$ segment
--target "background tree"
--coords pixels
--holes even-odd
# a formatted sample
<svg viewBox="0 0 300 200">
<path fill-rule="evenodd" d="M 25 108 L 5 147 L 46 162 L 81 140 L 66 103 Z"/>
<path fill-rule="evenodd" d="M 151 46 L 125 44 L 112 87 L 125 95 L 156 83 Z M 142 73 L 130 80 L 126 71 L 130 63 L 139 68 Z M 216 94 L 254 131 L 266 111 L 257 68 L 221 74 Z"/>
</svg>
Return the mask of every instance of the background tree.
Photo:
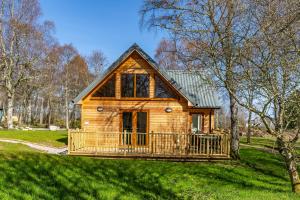
<svg viewBox="0 0 300 200">
<path fill-rule="evenodd" d="M 13 123 L 12 118 L 13 114 L 14 102 L 17 88 L 26 81 L 32 78 L 32 73 L 35 69 L 36 65 L 42 54 L 41 50 L 43 46 L 45 29 L 38 22 L 40 14 L 40 8 L 38 2 L 35 0 L 25 0 L 21 1 L 13 0 L 0 0 L 0 56 L 0 63 L 1 79 L 2 86 L 5 90 L 7 97 L 7 124 L 8 128 L 13 128 Z"/>
<path fill-rule="evenodd" d="M 155 59 L 160 67 L 164 69 L 180 69 L 180 61 L 178 57 L 177 56 L 177 50 L 176 46 L 175 41 L 168 40 L 166 39 L 162 39 L 159 44 L 156 50 Z"/>
<path fill-rule="evenodd" d="M 64 70 L 68 70 L 69 76 L 66 80 L 70 83 L 68 87 L 68 119 L 74 124 L 76 112 L 75 106 L 70 105 L 70 101 L 76 97 L 83 89 L 87 87 L 94 77 L 88 70 L 88 66 L 84 58 L 79 55 L 77 55 L 68 63 L 70 64 L 66 65 Z M 67 124 L 66 127 L 69 127 L 69 124 Z M 68 123 L 70 123 L 69 120 Z"/>
<path fill-rule="evenodd" d="M 13 129 L 13 115 L 18 117 L 18 126 L 28 126 L 37 125 L 41 126 L 54 124 L 69 128 L 70 118 L 74 121 L 75 112 L 73 108 L 69 108 L 69 103 L 95 76 L 91 75 L 100 73 L 106 65 L 106 59 L 102 52 L 95 50 L 91 57 L 91 64 L 89 69 L 85 60 L 72 45 L 61 45 L 53 38 L 54 23 L 47 21 L 41 23 L 40 16 L 40 6 L 38 0 L 0 0 L 0 84 L 1 100 L 5 108 L 5 113 L 7 120 L 6 126 Z"/>
<path fill-rule="evenodd" d="M 91 55 L 87 57 L 87 62 L 90 70 L 96 77 L 103 72 L 104 69 L 108 64 L 107 58 L 104 55 L 100 50 L 94 50 Z"/>
</svg>

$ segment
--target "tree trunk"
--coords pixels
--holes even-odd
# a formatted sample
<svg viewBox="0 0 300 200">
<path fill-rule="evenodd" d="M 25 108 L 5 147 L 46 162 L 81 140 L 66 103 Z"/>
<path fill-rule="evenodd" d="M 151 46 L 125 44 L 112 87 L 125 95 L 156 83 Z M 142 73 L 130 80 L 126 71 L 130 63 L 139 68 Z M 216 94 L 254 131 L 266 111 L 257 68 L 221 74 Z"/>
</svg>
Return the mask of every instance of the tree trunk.
<svg viewBox="0 0 300 200">
<path fill-rule="evenodd" d="M 13 109 L 14 99 L 14 95 L 8 94 L 7 101 L 7 128 L 9 129 L 13 129 Z"/>
<path fill-rule="evenodd" d="M 39 120 L 39 124 L 42 125 L 43 124 L 44 110 L 44 105 L 43 107 L 44 103 L 44 98 L 41 98 L 40 113 Z"/>
<path fill-rule="evenodd" d="M 50 99 L 49 97 L 47 104 L 48 118 L 48 129 L 50 127 L 51 123 L 51 108 Z"/>
<path fill-rule="evenodd" d="M 30 125 L 32 122 L 32 109 L 31 100 L 30 96 L 28 100 L 27 111 L 27 120 L 26 118 L 27 125 Z"/>
<path fill-rule="evenodd" d="M 19 126 L 22 125 L 23 121 L 23 107 L 22 103 L 19 107 L 19 111 L 18 124 Z"/>
<path fill-rule="evenodd" d="M 248 123 L 247 138 L 247 143 L 250 144 L 251 143 L 251 139 L 252 125 L 251 123 L 252 113 L 253 112 L 249 111 L 248 118 Z"/>
<path fill-rule="evenodd" d="M 279 150 L 279 152 L 283 157 L 285 161 L 286 167 L 288 171 L 290 178 L 292 189 L 293 192 L 300 194 L 300 182 L 299 175 L 297 169 L 296 159 L 296 155 L 294 155 L 294 147 L 287 145 L 288 143 L 283 141 L 281 138 L 277 138 L 277 142 Z"/>
<path fill-rule="evenodd" d="M 230 95 L 230 105 L 231 123 L 231 149 L 230 154 L 232 158 L 232 159 L 236 160 L 240 159 L 239 150 L 239 141 L 238 124 L 238 108 L 236 100 Z"/>
</svg>

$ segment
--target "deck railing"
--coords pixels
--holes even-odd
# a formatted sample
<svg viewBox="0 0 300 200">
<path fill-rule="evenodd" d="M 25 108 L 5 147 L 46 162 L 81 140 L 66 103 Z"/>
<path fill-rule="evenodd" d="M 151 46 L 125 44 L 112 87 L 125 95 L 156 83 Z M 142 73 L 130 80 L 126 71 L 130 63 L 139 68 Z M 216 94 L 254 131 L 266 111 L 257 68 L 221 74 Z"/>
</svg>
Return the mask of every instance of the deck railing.
<svg viewBox="0 0 300 200">
<path fill-rule="evenodd" d="M 214 134 L 170 133 L 156 133 L 152 132 L 148 134 L 143 133 L 119 132 L 90 132 L 78 130 L 69 130 L 68 150 L 69 154 L 106 155 L 128 156 L 155 157 L 229 157 L 230 148 L 229 141 L 229 134 Z"/>
</svg>

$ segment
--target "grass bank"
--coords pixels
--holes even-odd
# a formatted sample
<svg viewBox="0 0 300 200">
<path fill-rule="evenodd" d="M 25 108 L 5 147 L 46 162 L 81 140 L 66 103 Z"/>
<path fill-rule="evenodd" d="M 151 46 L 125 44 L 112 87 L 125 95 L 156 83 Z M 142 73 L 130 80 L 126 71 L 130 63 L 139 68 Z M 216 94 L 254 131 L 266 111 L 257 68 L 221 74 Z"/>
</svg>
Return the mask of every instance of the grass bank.
<svg viewBox="0 0 300 200">
<path fill-rule="evenodd" d="M 0 143 L 0 199 L 206 199 L 237 199 L 251 199 L 255 200 L 264 199 L 281 200 L 300 199 L 297 195 L 290 192 L 290 185 L 288 175 L 284 168 L 284 164 L 279 156 L 257 150 L 253 148 L 241 148 L 241 154 L 242 160 L 238 162 L 232 161 L 189 163 L 154 161 L 132 160 L 108 160 L 84 157 L 50 155 L 29 150 L 22 145 Z"/>
</svg>

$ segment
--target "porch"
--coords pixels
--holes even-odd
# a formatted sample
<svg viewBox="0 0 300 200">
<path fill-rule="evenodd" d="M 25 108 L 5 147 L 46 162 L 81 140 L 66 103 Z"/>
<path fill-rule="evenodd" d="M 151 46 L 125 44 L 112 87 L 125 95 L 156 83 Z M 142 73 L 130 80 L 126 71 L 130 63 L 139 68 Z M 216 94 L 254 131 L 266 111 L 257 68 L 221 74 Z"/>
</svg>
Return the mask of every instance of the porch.
<svg viewBox="0 0 300 200">
<path fill-rule="evenodd" d="M 152 132 L 147 134 L 146 133 L 118 132 L 104 132 L 76 130 L 69 130 L 68 135 L 68 153 L 71 155 L 84 155 L 104 157 L 117 157 L 140 158 L 169 159 L 199 160 L 204 159 L 228 159 L 230 151 L 230 136 L 226 133 L 197 134 L 191 133 L 156 133 Z"/>
</svg>

